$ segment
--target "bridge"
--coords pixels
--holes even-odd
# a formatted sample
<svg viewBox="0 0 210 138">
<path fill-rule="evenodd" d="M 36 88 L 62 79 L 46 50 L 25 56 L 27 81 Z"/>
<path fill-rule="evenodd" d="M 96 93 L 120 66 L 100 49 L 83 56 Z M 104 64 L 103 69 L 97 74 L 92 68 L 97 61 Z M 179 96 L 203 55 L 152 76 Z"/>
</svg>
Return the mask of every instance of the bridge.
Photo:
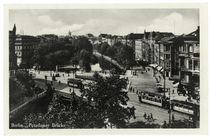
<svg viewBox="0 0 210 138">
<path fill-rule="evenodd" d="M 108 61 L 122 70 L 127 70 L 122 66 L 115 60 L 114 60 L 111 58 L 107 56 L 103 55 L 95 50 L 93 51 L 93 55 L 95 55 L 97 57 L 102 57 L 106 60 Z"/>
</svg>

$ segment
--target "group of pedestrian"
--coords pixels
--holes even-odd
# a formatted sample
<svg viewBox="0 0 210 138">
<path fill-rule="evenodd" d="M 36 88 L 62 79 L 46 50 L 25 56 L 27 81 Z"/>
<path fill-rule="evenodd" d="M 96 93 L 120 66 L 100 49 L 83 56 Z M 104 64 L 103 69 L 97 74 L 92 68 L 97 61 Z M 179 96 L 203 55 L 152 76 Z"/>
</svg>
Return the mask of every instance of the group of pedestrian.
<svg viewBox="0 0 210 138">
<path fill-rule="evenodd" d="M 138 94 L 139 91 L 137 89 L 130 86 L 129 89 L 130 92 Z"/>
<path fill-rule="evenodd" d="M 150 122 L 153 121 L 154 121 L 153 114 L 152 113 L 148 114 L 146 114 L 146 111 L 143 116 L 144 118 L 145 119 Z"/>
<path fill-rule="evenodd" d="M 134 93 L 135 89 L 134 88 L 130 86 L 129 91 Z"/>
</svg>

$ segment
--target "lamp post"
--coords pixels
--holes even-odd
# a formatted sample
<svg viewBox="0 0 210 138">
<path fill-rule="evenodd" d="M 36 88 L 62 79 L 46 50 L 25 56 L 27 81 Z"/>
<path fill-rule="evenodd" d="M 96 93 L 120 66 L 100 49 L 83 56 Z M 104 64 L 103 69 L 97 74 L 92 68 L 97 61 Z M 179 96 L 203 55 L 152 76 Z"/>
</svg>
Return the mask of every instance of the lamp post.
<svg viewBox="0 0 210 138">
<path fill-rule="evenodd" d="M 165 79 L 165 57 L 163 61 L 164 65 L 164 76 L 163 74 L 164 78 L 164 98 L 166 96 L 165 93 L 165 84 L 166 86 L 165 82 L 166 84 Z"/>
<path fill-rule="evenodd" d="M 170 88 L 169 91 L 169 128 L 171 128 L 171 101 Z"/>
<path fill-rule="evenodd" d="M 73 65 L 73 100 L 74 98 L 74 79 L 75 71 L 74 73 L 75 69 L 75 65 Z"/>
</svg>

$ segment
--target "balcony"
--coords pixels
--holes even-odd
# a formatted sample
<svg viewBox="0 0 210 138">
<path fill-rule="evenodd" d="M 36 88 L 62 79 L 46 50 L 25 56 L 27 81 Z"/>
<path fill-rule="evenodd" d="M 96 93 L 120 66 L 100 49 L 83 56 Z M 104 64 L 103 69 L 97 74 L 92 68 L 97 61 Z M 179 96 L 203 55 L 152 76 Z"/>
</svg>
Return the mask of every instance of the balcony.
<svg viewBox="0 0 210 138">
<path fill-rule="evenodd" d="M 180 51 L 179 56 L 180 57 L 188 57 L 188 53 L 181 53 Z"/>
<path fill-rule="evenodd" d="M 194 48 L 194 52 L 192 53 L 200 53 L 200 47 L 196 46 Z"/>
<path fill-rule="evenodd" d="M 192 67 L 186 68 L 185 66 L 181 66 L 181 71 L 190 72 L 194 74 L 200 74 L 200 69 L 197 67 L 196 67 L 193 69 Z"/>
<path fill-rule="evenodd" d="M 171 52 L 169 51 L 164 51 L 163 54 L 171 54 Z"/>
<path fill-rule="evenodd" d="M 193 71 L 191 72 L 195 75 L 200 75 L 200 68 L 199 67 L 195 67 Z"/>
<path fill-rule="evenodd" d="M 184 85 L 190 85 L 190 82 L 186 80 L 182 79 L 184 80 L 181 80 L 181 84 Z"/>
</svg>

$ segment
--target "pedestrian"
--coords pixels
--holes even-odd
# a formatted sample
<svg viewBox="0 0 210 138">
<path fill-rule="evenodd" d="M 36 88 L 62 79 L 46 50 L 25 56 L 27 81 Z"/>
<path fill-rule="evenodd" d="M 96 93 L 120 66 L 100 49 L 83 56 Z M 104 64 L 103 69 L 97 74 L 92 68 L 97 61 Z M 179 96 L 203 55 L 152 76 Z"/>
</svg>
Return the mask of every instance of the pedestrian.
<svg viewBox="0 0 210 138">
<path fill-rule="evenodd" d="M 168 127 L 167 126 L 166 120 L 165 122 L 164 120 L 163 127 L 164 128 Z"/>
<path fill-rule="evenodd" d="M 63 76 L 64 78 L 64 73 Z"/>
<path fill-rule="evenodd" d="M 175 118 L 173 113 L 172 116 L 172 122 L 174 122 Z"/>
<path fill-rule="evenodd" d="M 59 86 L 61 84 L 60 79 L 58 83 L 59 83 Z"/>
<path fill-rule="evenodd" d="M 153 116 L 151 112 L 150 115 L 150 117 L 153 121 Z"/>
<path fill-rule="evenodd" d="M 70 94 L 71 92 L 71 87 L 69 90 Z"/>
<path fill-rule="evenodd" d="M 150 115 L 148 113 L 147 120 L 150 121 Z"/>
<path fill-rule="evenodd" d="M 136 108 L 133 106 L 131 110 L 131 114 L 133 114 L 134 119 L 136 119 L 135 112 Z"/>
<path fill-rule="evenodd" d="M 147 117 L 147 115 L 145 111 L 143 116 L 145 120 Z"/>
</svg>

